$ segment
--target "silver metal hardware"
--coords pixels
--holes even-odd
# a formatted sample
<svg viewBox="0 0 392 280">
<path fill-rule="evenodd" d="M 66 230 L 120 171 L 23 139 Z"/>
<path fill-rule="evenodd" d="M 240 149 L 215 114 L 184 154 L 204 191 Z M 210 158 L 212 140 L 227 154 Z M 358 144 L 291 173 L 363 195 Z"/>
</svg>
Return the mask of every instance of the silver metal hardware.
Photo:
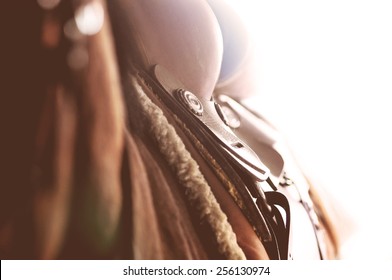
<svg viewBox="0 0 392 280">
<path fill-rule="evenodd" d="M 228 107 L 223 105 L 223 106 L 217 103 L 215 103 L 215 107 L 218 114 L 224 123 L 228 126 L 233 129 L 240 127 L 240 120 L 238 116 L 232 109 Z"/>
<path fill-rule="evenodd" d="M 241 124 L 240 118 L 230 107 L 223 105 L 221 107 L 222 113 L 226 116 L 227 122 L 226 124 L 231 128 L 234 129 L 239 128 Z"/>
<path fill-rule="evenodd" d="M 202 116 L 203 114 L 203 106 L 199 99 L 192 93 L 189 91 L 179 88 L 175 93 L 176 98 L 188 109 L 194 114 L 198 116 Z"/>
<path fill-rule="evenodd" d="M 283 187 L 287 187 L 292 185 L 295 183 L 287 176 L 286 172 L 284 172 L 282 177 L 279 183 L 280 186 Z"/>
<path fill-rule="evenodd" d="M 240 140 L 230 127 L 224 124 L 216 109 L 214 100 L 200 99 L 190 92 L 185 90 L 183 85 L 177 80 L 166 70 L 162 66 L 156 65 L 153 70 L 154 76 L 156 79 L 169 95 L 173 96 L 185 106 L 203 125 L 206 132 L 216 139 L 217 143 L 221 145 L 223 149 L 227 151 L 229 158 L 233 160 L 237 166 L 250 175 L 257 181 L 264 181 L 268 179 L 270 172 L 268 168 L 263 164 L 255 153 L 247 144 Z"/>
</svg>

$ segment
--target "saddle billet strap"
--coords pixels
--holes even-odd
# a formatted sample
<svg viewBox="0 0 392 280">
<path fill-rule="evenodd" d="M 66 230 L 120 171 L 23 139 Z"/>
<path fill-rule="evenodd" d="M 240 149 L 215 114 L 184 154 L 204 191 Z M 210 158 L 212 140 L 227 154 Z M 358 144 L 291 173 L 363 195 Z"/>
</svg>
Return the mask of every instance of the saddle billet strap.
<svg viewBox="0 0 392 280">
<path fill-rule="evenodd" d="M 208 152 L 213 160 L 207 159 L 208 163 L 213 165 L 217 163 L 230 182 L 235 188 L 228 191 L 251 224 L 265 247 L 271 259 L 287 259 L 287 234 L 282 235 L 281 232 L 285 232 L 289 229 L 286 217 L 286 226 L 282 223 L 277 223 L 276 220 L 282 220 L 278 211 L 273 211 L 274 207 L 268 202 L 265 193 L 257 186 L 257 182 L 268 180 L 268 169 L 260 161 L 250 148 L 225 127 L 218 114 L 215 103 L 211 101 L 200 100 L 191 93 L 187 92 L 182 84 L 161 67 L 155 65 L 152 76 L 140 70 L 138 75 L 142 82 L 151 89 L 158 98 L 176 116 L 178 120 L 186 124 L 188 136 L 195 138 L 200 143 L 208 147 Z M 286 216 L 290 216 L 288 208 L 284 205 L 278 205 L 286 211 Z M 270 192 L 275 192 L 274 188 L 270 188 Z M 219 119 L 221 124 L 216 124 Z M 203 122 L 199 119 L 203 116 Z M 206 156 L 201 152 L 202 157 Z M 214 171 L 216 166 L 212 166 Z"/>
</svg>

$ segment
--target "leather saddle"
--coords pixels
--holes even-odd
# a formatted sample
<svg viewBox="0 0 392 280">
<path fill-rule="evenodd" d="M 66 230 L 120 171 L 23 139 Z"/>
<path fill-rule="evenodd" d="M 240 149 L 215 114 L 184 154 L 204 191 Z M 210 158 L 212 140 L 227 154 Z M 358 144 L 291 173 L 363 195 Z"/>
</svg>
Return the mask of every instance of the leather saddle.
<svg viewBox="0 0 392 280">
<path fill-rule="evenodd" d="M 4 258 L 63 258 L 67 259 L 124 258 L 144 259 L 179 258 L 314 259 L 334 257 L 336 244 L 332 228 L 322 202 L 297 165 L 276 129 L 258 112 L 251 111 L 244 102 L 247 96 L 257 94 L 252 44 L 241 21 L 233 10 L 222 0 L 112 0 L 81 0 L 77 1 L 41 1 L 11 2 L 4 4 L 7 22 L 17 30 L 4 35 L 9 57 L 2 66 L 11 77 L 4 79 L 5 92 L 15 92 L 3 97 L 13 121 L 4 133 L 9 139 L 8 150 L 1 159 L 9 169 L 2 181 L 0 192 L 0 255 Z M 21 13 L 26 23 L 22 24 L 16 15 Z M 166 142 L 171 136 L 175 141 Z"/>
<path fill-rule="evenodd" d="M 309 187 L 303 178 L 292 180 L 291 176 L 297 177 L 300 173 L 290 161 L 290 153 L 278 148 L 280 140 L 273 128 L 265 119 L 247 109 L 240 101 L 248 96 L 255 94 L 254 67 L 252 59 L 252 47 L 244 27 L 235 12 L 223 1 L 194 1 L 152 0 L 150 1 L 111 1 L 109 4 L 121 73 L 135 73 L 142 83 L 151 89 L 150 98 L 154 100 L 159 107 L 163 107 L 189 129 L 187 137 L 201 143 L 208 152 L 204 157 L 212 169 L 216 168 L 213 164 L 218 164 L 221 170 L 235 185 L 235 191 L 226 188 L 235 203 L 226 209 L 226 213 L 233 212 L 233 208 L 240 207 L 243 216 L 236 219 L 245 219 L 250 225 L 257 237 L 249 240 L 256 240 L 248 246 L 260 247 L 259 240 L 270 258 L 277 259 L 300 258 L 310 258 L 317 259 L 326 257 L 325 238 L 321 232 L 319 220 L 309 195 Z M 241 241 L 245 239 L 239 231 L 234 230 Z M 302 188 L 297 187 L 294 181 L 302 183 Z"/>
</svg>

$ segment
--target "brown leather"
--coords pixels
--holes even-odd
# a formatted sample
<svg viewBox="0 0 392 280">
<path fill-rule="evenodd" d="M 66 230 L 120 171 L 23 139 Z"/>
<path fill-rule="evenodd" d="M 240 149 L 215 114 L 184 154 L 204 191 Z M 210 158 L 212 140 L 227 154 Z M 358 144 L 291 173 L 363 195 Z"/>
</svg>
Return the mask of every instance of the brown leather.
<svg viewBox="0 0 392 280">
<path fill-rule="evenodd" d="M 257 68 L 252 41 L 244 24 L 237 14 L 228 4 L 221 0 L 200 1 L 192 0 L 185 1 L 165 0 L 151 0 L 147 1 L 139 0 L 121 0 L 119 1 L 109 1 L 115 33 L 125 41 L 127 47 L 120 45 L 121 58 L 130 61 L 136 62 L 145 69 L 149 69 L 152 65 L 159 64 L 166 68 L 184 84 L 188 90 L 199 96 L 207 99 L 211 97 L 213 90 L 240 99 L 257 93 Z"/>
<path fill-rule="evenodd" d="M 168 0 L 152 0 L 148 1 L 142 0 L 122 0 L 118 1 L 107 1 L 111 10 L 114 33 L 123 42 L 118 45 L 121 59 L 125 63 L 137 63 L 146 70 L 155 64 L 159 64 L 166 68 L 184 84 L 190 91 L 199 96 L 207 99 L 211 96 L 220 72 L 222 57 L 222 38 L 218 23 L 210 7 L 205 1 L 191 0 L 184 1 Z"/>
<path fill-rule="evenodd" d="M 123 200 L 126 204 L 124 220 L 125 233 L 124 238 L 125 245 L 130 245 L 126 250 L 126 256 L 135 259 L 198 259 L 217 258 L 212 245 L 210 250 L 206 250 L 193 223 L 194 221 L 188 210 L 180 187 L 165 162 L 159 157 L 159 152 L 150 141 L 150 139 L 136 137 L 128 133 L 127 138 L 127 149 L 129 180 L 130 185 L 124 187 L 129 188 Z M 204 236 L 208 237 L 209 233 L 205 231 Z"/>
<path fill-rule="evenodd" d="M 159 152 L 157 145 L 148 136 L 143 118 L 132 100 L 133 87 L 126 83 L 129 73 L 135 65 L 146 68 L 155 63 L 162 64 L 176 74 L 188 88 L 203 97 L 209 97 L 218 78 L 222 49 L 217 22 L 206 2 L 193 0 L 185 1 L 164 0 L 146 1 L 129 0 L 109 1 L 111 13 L 107 13 L 104 0 L 99 0 L 105 12 L 105 24 L 98 34 L 84 38 L 81 43 L 86 47 L 90 58 L 88 66 L 82 70 L 70 70 L 66 59 L 73 44 L 60 33 L 67 20 L 73 16 L 71 1 L 62 1 L 58 10 L 45 12 L 40 9 L 35 1 L 12 1 L 2 4 L 2 16 L 12 32 L 4 35 L 8 59 L 0 66 L 7 75 L 1 85 L 3 95 L 1 105 L 6 107 L 2 112 L 9 123 L 4 129 L 5 143 L 1 145 L 5 151 L 0 159 L 5 171 L 0 183 L 0 258 L 5 259 L 125 259 L 129 258 L 152 259 L 190 259 L 223 258 L 216 248 L 213 234 L 207 225 L 200 224 L 194 209 L 186 203 L 181 187 Z M 179 134 L 198 163 L 228 219 L 237 235 L 237 241 L 249 259 L 268 259 L 263 246 L 250 225 L 209 166 L 180 128 Z M 54 21 L 46 21 L 44 17 L 55 18 L 59 26 L 54 28 L 44 27 Z M 117 63 L 121 64 L 122 88 Z M 134 32 L 148 22 L 143 32 Z M 116 39 L 112 39 L 111 18 Z M 117 61 L 114 53 L 113 40 L 117 48 Z M 174 125 L 173 116 L 166 111 L 168 117 Z M 144 43 L 134 48 L 139 39 Z M 184 19 L 188 24 L 179 25 Z"/>
</svg>

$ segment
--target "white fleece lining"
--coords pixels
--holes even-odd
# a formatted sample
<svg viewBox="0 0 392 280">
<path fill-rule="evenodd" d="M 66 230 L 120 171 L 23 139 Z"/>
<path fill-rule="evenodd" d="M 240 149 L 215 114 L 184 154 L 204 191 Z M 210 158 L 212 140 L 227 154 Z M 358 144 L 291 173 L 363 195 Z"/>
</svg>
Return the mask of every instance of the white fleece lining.
<svg viewBox="0 0 392 280">
<path fill-rule="evenodd" d="M 200 215 L 200 219 L 208 222 L 214 232 L 220 253 L 229 259 L 246 259 L 245 254 L 239 246 L 234 232 L 227 219 L 227 217 L 220 207 L 206 180 L 201 172 L 197 163 L 193 158 L 176 132 L 173 126 L 170 124 L 160 108 L 154 104 L 144 91 L 135 78 L 132 78 L 132 84 L 135 89 L 138 101 L 144 114 L 148 121 L 150 126 L 150 132 L 158 143 L 160 151 L 169 165 L 174 171 L 180 183 L 185 189 L 185 194 L 192 206 L 195 206 Z"/>
</svg>

